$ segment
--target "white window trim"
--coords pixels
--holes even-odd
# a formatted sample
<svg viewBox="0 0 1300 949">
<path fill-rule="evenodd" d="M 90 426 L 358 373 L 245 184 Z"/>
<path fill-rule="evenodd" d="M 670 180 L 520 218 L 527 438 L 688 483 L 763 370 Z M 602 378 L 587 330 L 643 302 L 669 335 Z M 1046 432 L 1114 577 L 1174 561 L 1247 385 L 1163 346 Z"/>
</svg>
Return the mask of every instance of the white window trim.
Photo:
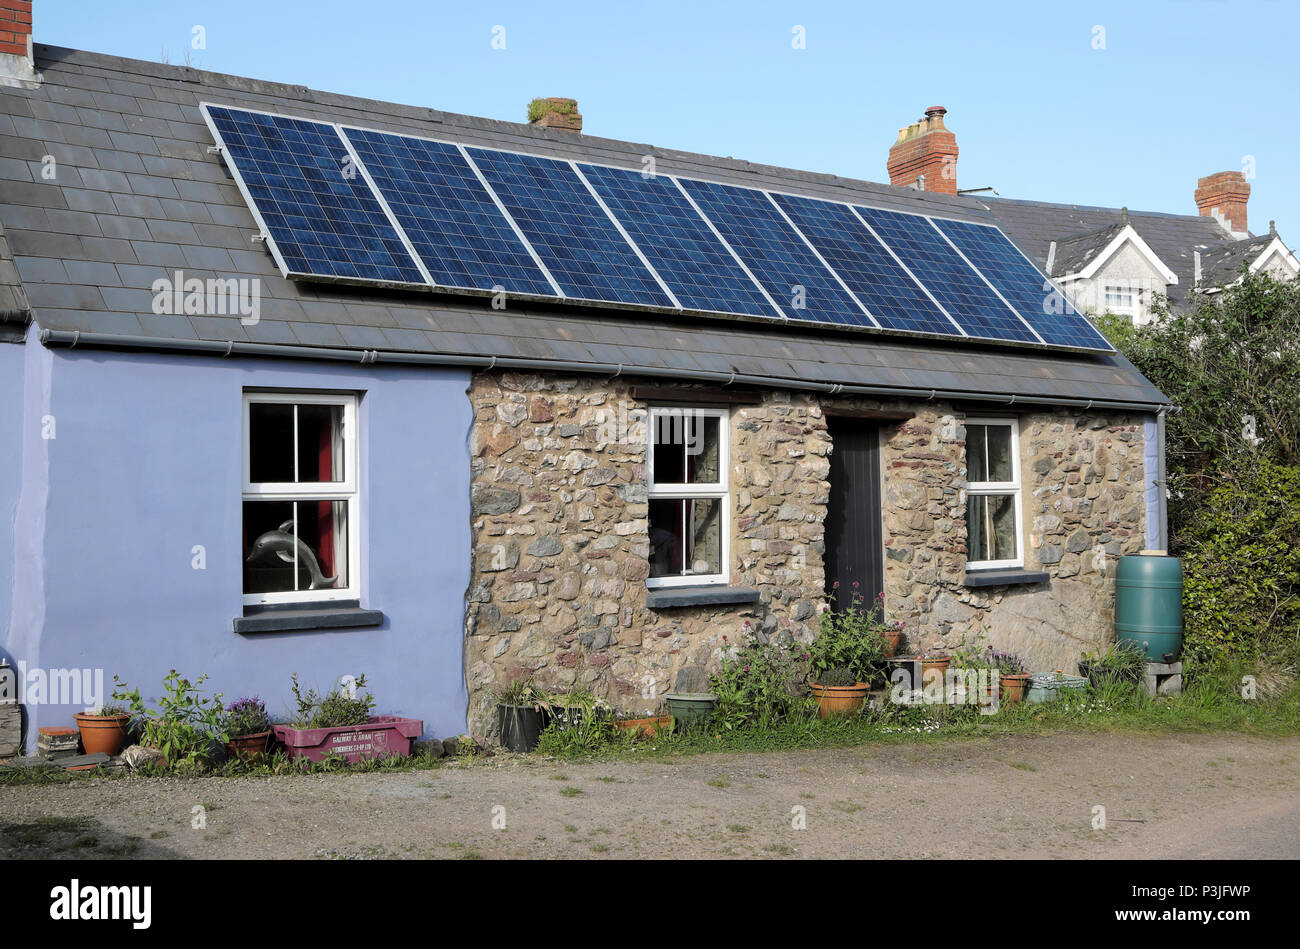
<svg viewBox="0 0 1300 949">
<path fill-rule="evenodd" d="M 1103 283 L 1102 288 L 1102 311 L 1121 316 L 1127 316 L 1137 324 L 1142 320 L 1143 311 L 1141 289 L 1132 285 L 1123 283 Z M 1128 294 L 1132 302 L 1127 306 L 1113 306 L 1108 302 L 1111 291 Z"/>
<path fill-rule="evenodd" d="M 647 417 L 647 479 L 649 499 L 719 499 L 721 511 L 721 572 L 717 574 L 646 578 L 646 588 L 725 585 L 729 582 L 731 509 L 729 484 L 730 462 L 730 410 L 723 408 L 707 408 L 695 406 L 652 406 Z M 719 482 L 712 484 L 657 484 L 654 480 L 654 445 L 658 416 L 673 413 L 688 413 L 702 417 L 714 417 L 719 419 Z"/>
<path fill-rule="evenodd" d="M 348 514 L 347 535 L 347 587 L 324 590 L 307 590 L 242 594 L 244 605 L 323 602 L 360 599 L 360 528 L 358 478 L 357 420 L 357 398 L 356 394 L 282 390 L 270 391 L 244 390 L 242 409 L 242 477 L 241 524 L 244 500 L 286 500 L 346 501 Z M 251 481 L 251 441 L 250 407 L 252 403 L 318 404 L 343 407 L 342 438 L 345 479 L 339 482 L 255 483 Z"/>
<path fill-rule="evenodd" d="M 967 496 L 1014 495 L 1016 558 L 1000 560 L 970 560 L 969 524 L 966 568 L 968 572 L 999 569 L 1022 568 L 1024 564 L 1024 543 L 1022 508 L 1022 482 L 1020 466 L 1018 419 L 1006 417 L 968 417 L 964 424 L 968 427 L 974 425 L 1011 427 L 1011 464 L 1014 480 L 1006 482 L 971 482 L 968 471 Z"/>
</svg>

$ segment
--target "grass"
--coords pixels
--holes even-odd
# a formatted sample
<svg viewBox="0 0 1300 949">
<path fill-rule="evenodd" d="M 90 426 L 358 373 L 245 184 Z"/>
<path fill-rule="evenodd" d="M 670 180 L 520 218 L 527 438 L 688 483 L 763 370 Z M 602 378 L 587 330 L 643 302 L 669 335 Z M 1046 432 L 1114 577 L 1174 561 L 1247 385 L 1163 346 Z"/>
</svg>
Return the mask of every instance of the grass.
<svg viewBox="0 0 1300 949">
<path fill-rule="evenodd" d="M 583 792 L 579 788 L 571 786 L 566 786 L 560 790 L 560 795 L 567 797 L 573 797 L 581 794 Z"/>
</svg>

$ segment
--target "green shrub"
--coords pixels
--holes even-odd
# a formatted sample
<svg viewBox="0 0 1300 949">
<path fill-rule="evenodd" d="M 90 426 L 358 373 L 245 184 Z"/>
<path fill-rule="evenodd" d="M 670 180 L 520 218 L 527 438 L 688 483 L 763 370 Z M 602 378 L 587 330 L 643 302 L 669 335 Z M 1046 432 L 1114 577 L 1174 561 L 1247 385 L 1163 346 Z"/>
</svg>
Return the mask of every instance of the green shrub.
<svg viewBox="0 0 1300 949">
<path fill-rule="evenodd" d="M 128 706 L 134 722 L 141 728 L 141 744 L 161 751 L 169 767 L 197 765 L 208 761 L 214 745 L 227 742 L 226 717 L 221 693 L 205 697 L 201 687 L 208 677 L 202 674 L 192 683 L 172 669 L 163 679 L 164 692 L 157 702 L 157 708 L 151 708 L 143 700 L 138 689 L 127 691 L 126 684 L 115 677 L 116 689 L 112 697 L 115 702 Z"/>
<path fill-rule="evenodd" d="M 766 726 L 787 717 L 807 713 L 810 703 L 801 684 L 804 672 L 803 654 L 790 644 L 760 643 L 750 630 L 748 620 L 744 643 L 738 646 L 724 642 L 720 672 L 710 675 L 710 689 L 718 698 L 713 715 L 714 722 L 724 728 L 733 729 L 748 725 Z"/>
<path fill-rule="evenodd" d="M 1255 464 L 1221 476 L 1221 483 L 1204 499 L 1197 522 L 1186 527 L 1182 538 L 1184 571 L 1184 650 L 1192 657 L 1208 661 L 1276 653 L 1295 653 L 1300 642 L 1300 466 L 1284 466 L 1262 459 Z"/>
<path fill-rule="evenodd" d="M 884 634 L 888 630 L 901 629 L 903 624 L 888 624 L 883 621 L 883 595 L 868 609 L 856 582 L 848 604 L 845 608 L 829 607 L 820 614 L 818 635 L 808 648 L 809 677 L 811 681 L 824 685 L 822 677 L 833 670 L 843 670 L 835 672 L 837 681 L 847 672 L 853 682 L 871 683 L 881 678 L 880 670 L 887 646 Z M 831 601 L 836 602 L 839 584 L 837 580 Z"/>
</svg>

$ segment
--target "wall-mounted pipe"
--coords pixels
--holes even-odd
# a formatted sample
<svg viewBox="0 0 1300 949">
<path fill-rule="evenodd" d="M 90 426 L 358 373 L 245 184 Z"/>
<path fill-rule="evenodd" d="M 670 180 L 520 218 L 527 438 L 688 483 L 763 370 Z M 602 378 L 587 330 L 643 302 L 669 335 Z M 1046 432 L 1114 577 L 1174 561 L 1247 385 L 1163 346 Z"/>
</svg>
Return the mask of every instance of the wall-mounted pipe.
<svg viewBox="0 0 1300 949">
<path fill-rule="evenodd" d="M 39 333 L 40 342 L 47 347 L 58 346 L 189 352 L 226 357 L 234 355 L 333 361 L 372 365 L 410 365 L 582 373 L 600 375 L 634 375 L 685 381 L 733 384 L 745 386 L 876 397 L 921 398 L 1008 404 L 1008 394 L 826 383 L 807 380 L 706 370 L 690 370 L 618 364 L 496 356 L 479 356 L 299 346 L 232 341 L 191 340 L 44 329 Z M 1155 403 L 1016 395 L 1015 404 L 1105 409 L 1151 412 L 1168 408 Z"/>
</svg>

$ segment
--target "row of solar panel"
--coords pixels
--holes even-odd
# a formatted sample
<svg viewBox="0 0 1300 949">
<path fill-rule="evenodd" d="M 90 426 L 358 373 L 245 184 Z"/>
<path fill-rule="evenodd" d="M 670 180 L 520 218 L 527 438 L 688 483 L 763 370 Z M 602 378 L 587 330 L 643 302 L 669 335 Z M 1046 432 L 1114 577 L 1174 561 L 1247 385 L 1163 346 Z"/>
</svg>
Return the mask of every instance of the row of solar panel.
<svg viewBox="0 0 1300 949">
<path fill-rule="evenodd" d="M 287 275 L 442 287 L 809 321 L 903 332 L 1103 350 L 1111 348 L 997 228 L 730 185 L 463 145 L 205 104 L 204 111 Z"/>
</svg>

